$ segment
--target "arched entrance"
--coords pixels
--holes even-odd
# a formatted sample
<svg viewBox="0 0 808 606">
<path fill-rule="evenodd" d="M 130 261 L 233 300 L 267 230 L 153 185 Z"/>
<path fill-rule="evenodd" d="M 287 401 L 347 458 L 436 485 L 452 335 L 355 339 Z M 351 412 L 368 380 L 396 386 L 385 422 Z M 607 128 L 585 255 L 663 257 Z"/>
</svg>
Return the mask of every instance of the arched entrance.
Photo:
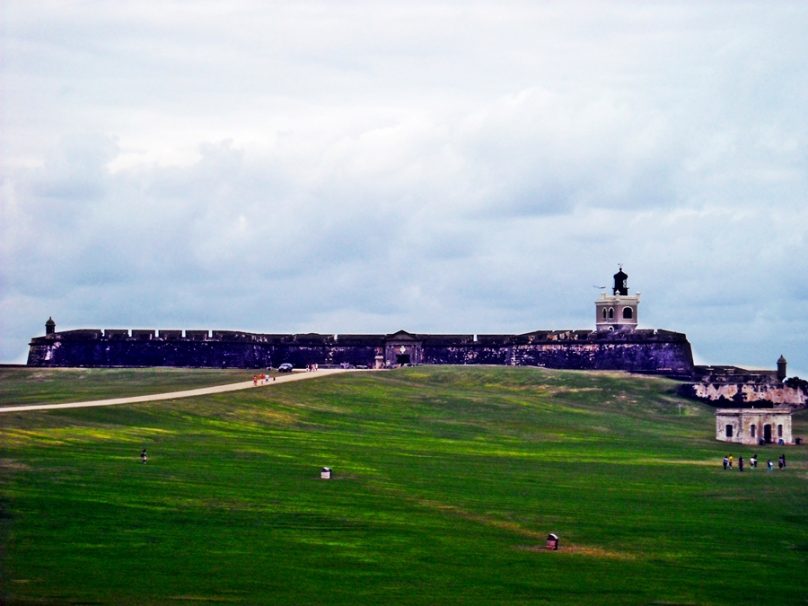
<svg viewBox="0 0 808 606">
<path fill-rule="evenodd" d="M 765 424 L 764 427 L 763 436 L 764 442 L 768 444 L 772 443 L 772 425 L 770 424 Z"/>
<path fill-rule="evenodd" d="M 415 365 L 421 364 L 423 356 L 422 341 L 415 335 L 402 330 L 385 338 L 384 357 L 385 366 L 392 366 Z"/>
</svg>

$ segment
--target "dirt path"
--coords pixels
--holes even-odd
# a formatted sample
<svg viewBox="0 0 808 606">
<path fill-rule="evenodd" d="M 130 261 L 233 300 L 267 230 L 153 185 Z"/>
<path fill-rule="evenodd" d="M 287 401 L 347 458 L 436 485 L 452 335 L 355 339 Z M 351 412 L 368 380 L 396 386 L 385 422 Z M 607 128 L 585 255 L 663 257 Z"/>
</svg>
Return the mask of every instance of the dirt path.
<svg viewBox="0 0 808 606">
<path fill-rule="evenodd" d="M 325 369 L 312 372 L 295 372 L 284 375 L 278 375 L 274 381 L 270 380 L 263 384 L 254 385 L 252 380 L 236 383 L 167 393 L 79 402 L 55 404 L 29 405 L 0 407 L 0 414 L 5 413 L 95 407 L 169 400 L 248 389 L 258 389 L 288 382 L 303 380 L 347 372 L 356 372 L 342 369 Z"/>
</svg>

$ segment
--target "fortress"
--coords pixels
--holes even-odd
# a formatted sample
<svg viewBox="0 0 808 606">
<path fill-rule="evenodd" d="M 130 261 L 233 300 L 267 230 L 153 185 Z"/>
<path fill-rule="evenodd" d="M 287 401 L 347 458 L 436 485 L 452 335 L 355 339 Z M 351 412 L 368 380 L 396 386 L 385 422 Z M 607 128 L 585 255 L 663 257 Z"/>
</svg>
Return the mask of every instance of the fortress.
<svg viewBox="0 0 808 606">
<path fill-rule="evenodd" d="M 694 366 L 690 343 L 685 334 L 662 329 L 638 329 L 639 294 L 629 295 L 627 276 L 621 268 L 614 276 L 613 292 L 601 294 L 595 301 L 595 326 L 593 330 L 542 330 L 514 335 L 478 334 L 415 334 L 402 330 L 389 334 L 263 334 L 220 330 L 84 329 L 57 332 L 55 323 L 50 317 L 45 326 L 45 335 L 31 339 L 27 364 L 33 367 L 144 367 L 159 366 L 257 369 L 275 367 L 287 362 L 300 369 L 310 365 L 367 368 L 390 368 L 403 365 L 437 364 L 483 364 L 585 370 L 614 370 L 663 375 L 683 380 L 679 394 L 735 407 L 752 406 L 808 407 L 808 382 L 795 377 L 786 380 L 786 359 L 781 355 L 776 370 L 749 370 L 732 366 Z"/>
<path fill-rule="evenodd" d="M 402 330 L 389 334 L 260 334 L 234 331 L 202 330 L 85 329 L 58 332 L 52 319 L 47 320 L 45 336 L 33 338 L 29 347 L 28 366 L 59 367 L 166 366 L 189 367 L 266 368 L 288 362 L 299 368 L 310 364 L 386 368 L 409 364 L 463 364 L 528 365 L 562 369 L 620 370 L 690 377 L 694 374 L 691 346 L 684 334 L 665 330 L 638 329 L 639 294 L 629 295 L 626 273 L 621 268 L 615 276 L 611 295 L 605 292 L 595 302 L 595 330 L 542 330 L 515 335 L 451 334 L 415 334 Z"/>
</svg>

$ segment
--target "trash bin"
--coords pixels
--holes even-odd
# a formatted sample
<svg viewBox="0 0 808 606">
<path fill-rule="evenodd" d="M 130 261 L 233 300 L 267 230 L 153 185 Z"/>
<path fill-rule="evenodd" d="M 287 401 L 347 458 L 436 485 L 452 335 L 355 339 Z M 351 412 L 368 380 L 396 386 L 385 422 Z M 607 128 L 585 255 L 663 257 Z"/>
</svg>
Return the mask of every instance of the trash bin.
<svg viewBox="0 0 808 606">
<path fill-rule="evenodd" d="M 559 546 L 559 538 L 555 533 L 551 533 L 547 535 L 546 544 L 546 550 L 558 550 Z"/>
<path fill-rule="evenodd" d="M 331 468 L 327 467 L 323 467 L 321 470 L 320 475 L 321 479 L 325 479 L 326 480 L 331 479 Z"/>
</svg>

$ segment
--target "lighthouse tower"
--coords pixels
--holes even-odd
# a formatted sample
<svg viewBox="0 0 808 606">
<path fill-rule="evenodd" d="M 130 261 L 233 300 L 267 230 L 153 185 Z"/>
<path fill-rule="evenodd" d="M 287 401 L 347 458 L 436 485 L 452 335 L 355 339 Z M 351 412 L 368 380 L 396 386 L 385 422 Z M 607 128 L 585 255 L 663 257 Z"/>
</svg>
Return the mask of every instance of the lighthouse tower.
<svg viewBox="0 0 808 606">
<path fill-rule="evenodd" d="M 627 280 L 628 276 L 622 269 L 620 264 L 619 271 L 614 276 L 614 284 L 611 295 L 604 293 L 595 301 L 596 311 L 596 331 L 636 330 L 638 320 L 638 307 L 640 298 L 639 294 L 629 295 Z"/>
</svg>

